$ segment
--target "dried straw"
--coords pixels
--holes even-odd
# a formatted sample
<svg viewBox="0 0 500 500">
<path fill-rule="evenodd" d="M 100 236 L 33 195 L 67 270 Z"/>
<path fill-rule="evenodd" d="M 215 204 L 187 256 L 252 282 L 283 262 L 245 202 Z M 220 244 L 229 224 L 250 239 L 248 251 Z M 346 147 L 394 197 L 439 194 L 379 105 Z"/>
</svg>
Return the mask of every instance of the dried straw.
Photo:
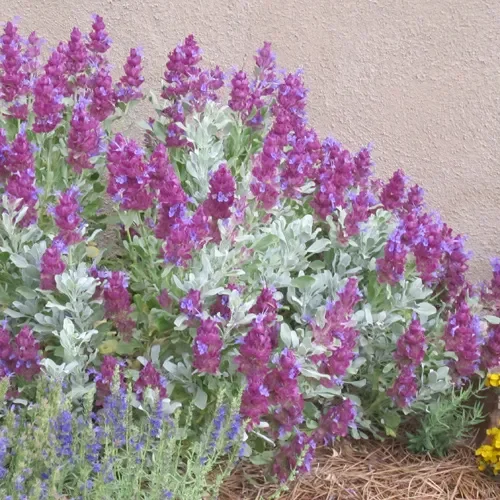
<svg viewBox="0 0 500 500">
<path fill-rule="evenodd" d="M 500 484 L 478 471 L 476 466 L 473 447 L 464 446 L 456 449 L 449 456 L 438 459 L 426 455 L 418 456 L 409 454 L 402 445 L 395 443 L 357 442 L 352 444 L 346 442 L 336 449 L 318 449 L 317 459 L 310 474 L 302 477 L 292 484 L 288 492 L 282 494 L 279 498 L 285 500 L 432 500 L 436 499 L 465 500 L 500 500 Z M 224 484 L 220 496 L 220 500 L 262 500 L 270 498 L 278 487 L 266 478 L 262 469 L 251 465 L 243 465 Z"/>
</svg>

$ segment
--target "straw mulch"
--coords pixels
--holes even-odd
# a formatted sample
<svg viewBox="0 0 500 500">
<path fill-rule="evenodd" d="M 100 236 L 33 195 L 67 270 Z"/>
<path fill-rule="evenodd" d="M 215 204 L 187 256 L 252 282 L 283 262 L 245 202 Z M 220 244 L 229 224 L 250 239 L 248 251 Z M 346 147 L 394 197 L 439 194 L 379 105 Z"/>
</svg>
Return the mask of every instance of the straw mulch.
<svg viewBox="0 0 500 500">
<path fill-rule="evenodd" d="M 402 446 L 396 443 L 356 442 L 351 446 L 348 442 L 336 449 L 318 449 L 317 459 L 310 474 L 302 477 L 292 485 L 287 493 L 283 493 L 279 498 L 285 500 L 355 500 L 359 499 L 380 500 L 432 500 L 437 499 L 470 500 L 500 500 L 500 484 L 478 471 L 476 466 L 473 448 L 465 446 L 457 449 L 447 457 L 438 459 L 427 456 L 417 456 L 409 454 Z M 255 466 L 246 465 L 239 468 L 224 484 L 220 496 L 221 500 L 263 500 L 272 497 L 277 487 L 265 479 L 262 469 Z"/>
</svg>

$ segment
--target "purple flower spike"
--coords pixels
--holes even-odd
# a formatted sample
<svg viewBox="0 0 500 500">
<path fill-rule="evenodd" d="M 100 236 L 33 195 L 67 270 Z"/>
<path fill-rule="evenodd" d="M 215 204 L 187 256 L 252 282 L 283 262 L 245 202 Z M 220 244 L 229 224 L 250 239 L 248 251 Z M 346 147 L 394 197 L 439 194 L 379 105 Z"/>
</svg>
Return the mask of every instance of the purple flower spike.
<svg viewBox="0 0 500 500">
<path fill-rule="evenodd" d="M 114 322 L 117 328 L 124 336 L 125 340 L 129 340 L 132 331 L 136 323 L 129 317 L 132 310 L 132 298 L 128 288 L 128 278 L 125 273 L 118 271 L 112 271 L 106 279 L 103 292 L 105 313 L 106 317 Z"/>
<path fill-rule="evenodd" d="M 191 289 L 183 299 L 181 299 L 179 306 L 181 312 L 187 315 L 191 320 L 197 317 L 202 313 L 201 293 L 199 290 Z"/>
<path fill-rule="evenodd" d="M 144 77 L 142 75 L 142 53 L 139 49 L 131 48 L 127 61 L 123 68 L 125 74 L 120 78 L 120 82 L 117 87 L 116 94 L 117 100 L 125 103 L 144 97 L 140 89 L 140 88 L 144 81 Z"/>
<path fill-rule="evenodd" d="M 82 35 L 79 29 L 75 27 L 71 33 L 66 52 L 66 62 L 65 66 L 66 72 L 70 75 L 76 75 L 84 71 L 88 65 L 88 53 L 84 43 Z"/>
<path fill-rule="evenodd" d="M 56 285 L 55 276 L 59 275 L 65 270 L 66 266 L 61 257 L 61 252 L 56 242 L 45 251 L 41 259 L 41 265 L 40 288 L 47 290 L 56 290 Z"/>
<path fill-rule="evenodd" d="M 231 216 L 231 208 L 234 202 L 235 190 L 236 189 L 235 182 L 229 170 L 225 164 L 224 164 L 219 167 L 210 180 L 210 191 L 207 199 L 204 203 L 204 211 L 206 215 L 211 216 L 215 219 L 225 219 Z"/>
<path fill-rule="evenodd" d="M 155 368 L 151 362 L 148 363 L 141 371 L 137 380 L 134 385 L 134 391 L 139 399 L 142 400 L 144 392 L 147 387 L 158 390 L 160 399 L 167 397 L 166 384 L 166 380 Z"/>
<path fill-rule="evenodd" d="M 152 194 L 149 188 L 149 178 L 148 167 L 144 160 L 143 152 L 133 140 L 128 140 L 121 134 L 117 134 L 114 139 L 109 145 L 107 156 L 107 166 L 110 176 L 107 191 L 110 196 L 119 198 L 120 207 L 124 210 L 146 210 L 152 206 Z"/>
<path fill-rule="evenodd" d="M 113 114 L 115 110 L 115 103 L 116 99 L 115 90 L 113 89 L 112 78 L 108 70 L 101 68 L 97 74 L 89 81 L 92 90 L 91 99 L 90 112 L 95 118 L 101 122 Z"/>
<path fill-rule="evenodd" d="M 404 275 L 408 250 L 406 246 L 402 243 L 402 232 L 398 228 L 390 237 L 384 248 L 384 256 L 378 259 L 376 263 L 378 275 L 378 281 L 381 283 L 387 283 L 391 285 L 395 285 L 400 282 Z"/>
<path fill-rule="evenodd" d="M 74 109 L 70 124 L 70 129 L 68 137 L 68 145 L 69 153 L 68 162 L 74 169 L 77 173 L 81 173 L 83 169 L 94 169 L 91 158 L 99 154 L 101 150 L 101 138 L 102 132 L 100 126 L 100 122 L 90 114 L 86 108 L 88 100 L 80 99 Z"/>
<path fill-rule="evenodd" d="M 457 356 L 457 360 L 451 360 L 451 368 L 457 379 L 468 379 L 479 368 L 481 343 L 479 318 L 472 314 L 466 300 L 466 294 L 464 291 L 456 300 L 454 306 L 454 311 L 449 318 L 443 335 L 443 339 L 445 343 L 446 350 L 454 352 Z"/>
<path fill-rule="evenodd" d="M 331 379 L 322 379 L 321 383 L 327 387 L 332 387 L 339 384 L 356 355 L 354 351 L 359 333 L 349 323 L 355 306 L 361 298 L 356 278 L 350 278 L 343 290 L 338 293 L 338 298 L 335 302 L 327 304 L 327 311 L 325 317 L 325 324 L 322 328 L 314 322 L 312 326 L 315 342 L 329 348 L 330 352 L 313 356 L 313 360 L 318 366 L 319 372 L 329 375 Z M 340 346 L 334 345 L 340 342 Z"/>
<path fill-rule="evenodd" d="M 24 128 L 23 128 L 13 141 L 7 153 L 6 164 L 10 173 L 5 190 L 11 200 L 21 199 L 22 201 L 19 210 L 24 207 L 28 208 L 27 212 L 21 222 L 21 226 L 25 227 L 35 223 L 37 219 L 37 212 L 35 207 L 38 200 L 38 192 L 35 183 L 35 165 L 32 145 L 28 142 Z"/>
<path fill-rule="evenodd" d="M 380 196 L 380 200 L 386 210 L 390 210 L 391 211 L 396 210 L 402 207 L 404 203 L 406 184 L 406 178 L 402 170 L 397 170 L 383 188 Z"/>
<path fill-rule="evenodd" d="M 27 76 L 23 70 L 22 44 L 22 40 L 15 23 L 10 21 L 5 24 L 3 33 L 0 39 L 0 58 L 2 71 L 0 73 L 0 97 L 7 102 L 13 102 L 19 97 L 26 94 L 28 89 L 26 86 Z"/>
<path fill-rule="evenodd" d="M 418 391 L 417 378 L 414 371 L 416 369 L 410 365 L 406 365 L 401 370 L 392 387 L 387 392 L 388 396 L 390 396 L 398 407 L 406 407 L 411 405 L 415 398 Z"/>
<path fill-rule="evenodd" d="M 349 432 L 349 428 L 353 426 L 357 414 L 356 407 L 350 399 L 345 399 L 340 403 L 327 409 L 327 410 L 321 417 L 318 428 L 314 434 L 314 438 L 317 443 L 321 443 L 326 445 L 333 443 L 338 437 L 346 437 Z"/>
<path fill-rule="evenodd" d="M 417 318 L 415 318 L 411 321 L 410 325 L 403 335 L 400 336 L 397 342 L 397 348 L 394 357 L 400 367 L 410 365 L 416 367 L 421 364 L 424 358 L 426 349 L 425 336 L 425 332 Z"/>
<path fill-rule="evenodd" d="M 89 35 L 89 42 L 86 47 L 92 52 L 99 54 L 103 54 L 109 49 L 111 45 L 111 41 L 105 29 L 106 27 L 102 17 L 96 14 L 93 17 L 92 30 Z"/>
<path fill-rule="evenodd" d="M 67 245 L 71 245 L 81 241 L 82 237 L 80 231 L 82 220 L 79 214 L 81 211 L 81 207 L 78 200 L 80 193 L 76 187 L 73 187 L 66 190 L 59 198 L 59 204 L 52 210 L 56 225 L 60 231 L 58 238 Z"/>
<path fill-rule="evenodd" d="M 203 373 L 210 373 L 214 374 L 218 371 L 221 359 L 221 352 L 223 345 L 219 328 L 216 322 L 210 319 L 202 320 L 197 332 L 193 345 L 193 367 Z"/>
<path fill-rule="evenodd" d="M 314 458 L 316 446 L 316 442 L 313 437 L 309 436 L 305 433 L 301 432 L 297 433 L 290 443 L 281 447 L 274 458 L 272 468 L 273 472 L 278 478 L 283 483 L 287 481 L 292 471 L 295 470 L 299 473 L 305 473 L 310 471 L 312 462 Z M 302 464 L 298 467 L 298 459 L 307 447 L 307 451 Z"/>
</svg>

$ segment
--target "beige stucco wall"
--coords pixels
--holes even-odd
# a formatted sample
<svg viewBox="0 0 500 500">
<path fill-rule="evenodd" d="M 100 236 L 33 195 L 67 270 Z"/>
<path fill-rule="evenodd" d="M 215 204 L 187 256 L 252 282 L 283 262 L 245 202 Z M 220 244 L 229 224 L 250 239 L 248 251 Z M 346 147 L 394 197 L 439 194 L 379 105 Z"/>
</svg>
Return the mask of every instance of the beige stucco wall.
<svg viewBox="0 0 500 500">
<path fill-rule="evenodd" d="M 227 67 L 249 65 L 255 49 L 265 40 L 272 41 L 280 64 L 290 69 L 304 67 L 306 83 L 310 90 L 310 118 L 322 134 L 330 134 L 352 148 L 374 141 L 378 172 L 385 176 L 397 168 L 403 168 L 428 191 L 428 200 L 455 229 L 469 235 L 469 246 L 475 253 L 472 272 L 477 277 L 487 277 L 489 256 L 500 252 L 500 73 L 500 0 L 111 0 L 0 0 L 1 21 L 20 15 L 23 31 L 35 29 L 52 43 L 67 38 L 74 24 L 87 32 L 91 13 L 103 14 L 115 44 L 110 58 L 120 68 L 130 46 L 142 45 L 146 54 L 145 71 L 149 86 L 158 86 L 168 52 L 186 35 L 193 32 L 203 47 L 206 61 Z"/>
</svg>

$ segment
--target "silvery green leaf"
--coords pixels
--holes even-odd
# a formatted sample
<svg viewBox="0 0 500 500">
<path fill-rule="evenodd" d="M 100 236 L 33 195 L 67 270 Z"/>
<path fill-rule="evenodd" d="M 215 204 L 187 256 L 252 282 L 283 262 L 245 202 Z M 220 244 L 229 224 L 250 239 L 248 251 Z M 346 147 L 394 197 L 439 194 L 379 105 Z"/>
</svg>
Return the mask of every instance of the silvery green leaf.
<svg viewBox="0 0 500 500">
<path fill-rule="evenodd" d="M 170 357 L 169 359 L 165 360 L 162 366 L 166 371 L 170 373 L 175 374 L 177 370 L 177 365 L 174 363 L 170 361 Z"/>
<path fill-rule="evenodd" d="M 140 401 L 138 401 L 136 397 L 134 397 L 131 402 L 132 407 L 133 407 L 141 411 L 145 411 L 143 406 L 142 405 Z"/>
<path fill-rule="evenodd" d="M 14 219 L 14 223 L 16 226 L 19 225 L 19 224 L 25 216 L 28 210 L 28 206 L 23 206 L 19 212 L 17 212 L 15 217 Z"/>
<path fill-rule="evenodd" d="M 291 346 L 294 350 L 295 349 L 299 346 L 300 342 L 299 338 L 297 334 L 293 329 L 291 332 Z"/>
<path fill-rule="evenodd" d="M 254 240 L 254 236 L 247 234 L 238 234 L 234 239 L 235 243 L 247 243 Z"/>
<path fill-rule="evenodd" d="M 297 354 L 302 357 L 306 357 L 307 353 L 308 355 L 308 350 L 307 346 L 303 345 L 305 344 L 304 343 L 300 344 L 297 350 Z"/>
<path fill-rule="evenodd" d="M 491 315 L 487 315 L 483 317 L 488 323 L 496 325 L 500 324 L 500 317 L 495 316 Z"/>
<path fill-rule="evenodd" d="M 267 436 L 259 432 L 254 428 L 252 431 L 252 433 L 274 446 L 276 446 L 275 445 L 274 441 Z M 263 455 L 261 454 L 266 453 L 264 452 L 260 454 Z"/>
<path fill-rule="evenodd" d="M 366 320 L 367 324 L 372 325 L 373 323 L 373 319 L 371 311 L 371 303 L 370 305 L 369 303 L 365 305 L 364 310 Z"/>
<path fill-rule="evenodd" d="M 159 357 L 161 346 L 157 344 L 156 344 L 151 347 L 151 352 L 150 357 L 151 355 L 151 360 L 155 365 L 159 364 Z"/>
<path fill-rule="evenodd" d="M 312 261 L 309 266 L 311 270 L 318 271 L 322 270 L 325 268 L 325 264 L 324 262 L 319 260 L 314 260 L 316 261 Z"/>
<path fill-rule="evenodd" d="M 395 368 L 395 364 L 394 362 L 390 362 L 386 364 L 385 363 L 384 369 L 383 367 L 382 373 L 386 374 L 393 370 Z"/>
<path fill-rule="evenodd" d="M 195 406 L 202 410 L 206 408 L 208 398 L 207 394 L 204 390 L 199 387 L 197 387 L 196 393 L 193 402 Z"/>
<path fill-rule="evenodd" d="M 143 399 L 144 401 L 147 405 L 147 407 L 153 407 L 155 404 L 157 400 L 157 395 L 155 394 L 155 390 L 151 387 L 147 387 L 143 393 Z"/>
<path fill-rule="evenodd" d="M 449 375 L 449 367 L 447 366 L 442 366 L 438 368 L 437 373 L 437 379 L 440 380 L 446 379 Z"/>
<path fill-rule="evenodd" d="M 405 320 L 404 319 L 401 315 L 395 314 L 390 314 L 386 320 L 385 323 L 386 325 L 390 325 L 397 322 L 401 322 Z"/>
<path fill-rule="evenodd" d="M 17 404 L 21 405 L 26 406 L 28 405 L 28 401 L 24 399 L 17 398 L 12 401 L 13 404 Z"/>
<path fill-rule="evenodd" d="M 149 100 L 153 106 L 154 109 L 157 110 L 163 109 L 163 107 L 160 103 L 156 94 L 153 90 L 150 90 L 148 97 Z"/>
<path fill-rule="evenodd" d="M 176 328 L 176 330 L 183 330 L 187 328 L 188 327 L 187 322 L 188 319 L 186 315 L 182 314 L 178 316 L 177 316 L 175 320 L 174 319 L 174 324 Z"/>
<path fill-rule="evenodd" d="M 351 262 L 351 257 L 349 254 L 345 253 L 344 252 L 341 256 L 339 263 L 342 268 L 346 269 L 349 265 Z"/>
<path fill-rule="evenodd" d="M 273 234 L 267 234 L 259 239 L 258 238 L 252 246 L 252 249 L 259 252 L 264 250 L 271 246 L 276 245 L 279 241 L 279 237 Z"/>
<path fill-rule="evenodd" d="M 178 289 L 184 292 L 187 292 L 188 290 L 176 274 L 173 274 L 172 278 L 174 282 L 174 283 Z"/>
<path fill-rule="evenodd" d="M 445 390 L 448 386 L 448 382 L 445 380 L 439 380 L 439 381 L 431 383 L 429 383 L 429 386 L 432 391 L 437 392 L 441 392 Z"/>
<path fill-rule="evenodd" d="M 329 379 L 330 377 L 329 375 L 323 374 L 315 370 L 303 367 L 301 367 L 300 371 L 305 377 L 312 378 L 318 380 L 323 379 L 321 378 Z"/>
<path fill-rule="evenodd" d="M 26 259 L 23 256 L 15 254 L 10 255 L 10 259 L 17 268 L 23 269 L 29 267 L 30 265 Z"/>
<path fill-rule="evenodd" d="M 165 128 L 160 122 L 156 121 L 155 121 L 152 128 L 153 132 L 158 139 L 162 142 L 164 142 L 166 138 L 166 135 Z"/>
<path fill-rule="evenodd" d="M 287 301 L 292 304 L 293 304 L 297 306 L 301 312 L 303 305 L 303 301 L 292 292 L 296 289 L 289 287 L 287 293 Z"/>
<path fill-rule="evenodd" d="M 9 308 L 8 308 L 3 311 L 3 313 L 6 315 L 12 318 L 23 318 L 24 316 L 24 315 L 20 313 Z"/>
<path fill-rule="evenodd" d="M 167 398 L 162 400 L 162 409 L 164 414 L 167 415 L 172 415 L 177 409 L 182 407 L 182 404 L 178 402 L 171 401 L 171 400 Z"/>
<path fill-rule="evenodd" d="M 63 323 L 63 327 L 65 331 L 68 335 L 72 336 L 75 334 L 75 330 L 73 322 L 69 318 L 65 318 Z"/>
<path fill-rule="evenodd" d="M 78 361 L 72 361 L 65 366 L 65 372 L 69 374 L 77 368 L 79 364 L 78 365 Z"/>
<path fill-rule="evenodd" d="M 331 241 L 328 239 L 325 238 L 317 240 L 307 249 L 307 253 L 321 253 L 331 245 Z"/>
<path fill-rule="evenodd" d="M 51 373 L 55 373 L 57 371 L 58 367 L 58 366 L 52 359 L 48 358 L 43 358 L 40 362 L 41 366 L 43 366 L 47 371 Z"/>
<path fill-rule="evenodd" d="M 137 126 L 142 129 L 145 130 L 152 130 L 152 128 L 149 122 L 144 120 L 138 120 L 140 121 L 136 122 Z"/>
<path fill-rule="evenodd" d="M 37 298 L 37 296 L 36 292 L 32 289 L 28 287 L 24 286 L 21 286 L 16 289 L 17 293 L 18 293 L 28 300 L 32 300 Z"/>
<path fill-rule="evenodd" d="M 367 362 L 367 359 L 365 357 L 361 356 L 357 356 L 353 361 L 350 366 L 350 369 L 356 371 Z"/>
<path fill-rule="evenodd" d="M 98 234 L 99 234 L 103 231 L 100 229 L 96 229 L 90 236 L 86 238 L 87 243 L 93 241 L 94 241 Z"/>
<path fill-rule="evenodd" d="M 429 317 L 430 316 L 434 315 L 437 311 L 435 307 L 431 304 L 427 302 L 424 302 L 419 304 L 414 308 L 413 309 L 417 314 Z"/>
<path fill-rule="evenodd" d="M 94 384 L 89 384 L 86 386 L 76 386 L 72 388 L 68 395 L 69 398 L 74 400 L 82 398 L 83 396 L 89 392 L 94 389 Z"/>
<path fill-rule="evenodd" d="M 358 266 L 359 267 L 350 268 L 346 270 L 346 274 L 349 276 L 350 275 L 356 275 L 360 273 L 363 269 L 362 268 Z"/>
<path fill-rule="evenodd" d="M 141 223 L 138 216 L 138 213 L 134 211 L 124 211 L 119 213 L 119 216 L 122 223 L 127 231 L 131 226 L 135 224 L 138 225 Z"/>
<path fill-rule="evenodd" d="M 417 300 L 422 300 L 432 294 L 432 289 L 425 287 L 420 277 L 415 279 L 415 280 L 411 282 L 409 288 L 408 286 L 407 295 Z"/>
<path fill-rule="evenodd" d="M 144 366 L 146 366 L 148 364 L 148 360 L 144 357 L 142 356 L 138 356 L 137 358 L 137 362 L 138 361 Z"/>
<path fill-rule="evenodd" d="M 286 322 L 282 322 L 281 324 L 280 331 L 280 337 L 286 347 L 291 347 L 292 343 L 291 329 L 290 328 Z"/>
<path fill-rule="evenodd" d="M 305 276 L 305 275 L 293 279 L 291 282 L 291 285 L 296 287 L 300 289 L 307 288 L 311 286 L 315 283 L 315 278 L 311 276 Z"/>
<path fill-rule="evenodd" d="M 218 288 L 211 289 L 203 293 L 203 297 L 207 297 L 214 296 L 220 294 L 226 290 L 222 287 L 216 287 Z"/>
<path fill-rule="evenodd" d="M 68 308 L 66 306 L 52 302 L 48 301 L 50 302 L 47 302 L 46 307 L 50 309 L 56 309 L 60 311 L 64 311 Z"/>
<path fill-rule="evenodd" d="M 360 388 L 364 387 L 366 384 L 366 379 L 361 379 L 363 380 L 358 380 L 354 381 L 346 380 L 345 383 L 351 385 L 355 387 Z"/>
<path fill-rule="evenodd" d="M 250 456 L 251 455 L 247 455 L 250 457 L 250 462 L 254 465 L 261 466 L 270 464 L 272 461 L 273 455 L 273 451 L 270 450 L 262 452 L 254 453 Z"/>
<path fill-rule="evenodd" d="M 342 391 L 341 387 L 335 387 L 329 388 L 321 386 L 319 386 L 313 391 L 312 395 L 320 397 L 323 397 L 327 399 L 330 399 L 336 396 L 339 396 L 342 392 Z"/>
<path fill-rule="evenodd" d="M 366 316 L 365 311 L 363 310 L 357 310 L 352 316 L 353 319 L 359 324 L 363 322 L 365 320 Z"/>
</svg>

